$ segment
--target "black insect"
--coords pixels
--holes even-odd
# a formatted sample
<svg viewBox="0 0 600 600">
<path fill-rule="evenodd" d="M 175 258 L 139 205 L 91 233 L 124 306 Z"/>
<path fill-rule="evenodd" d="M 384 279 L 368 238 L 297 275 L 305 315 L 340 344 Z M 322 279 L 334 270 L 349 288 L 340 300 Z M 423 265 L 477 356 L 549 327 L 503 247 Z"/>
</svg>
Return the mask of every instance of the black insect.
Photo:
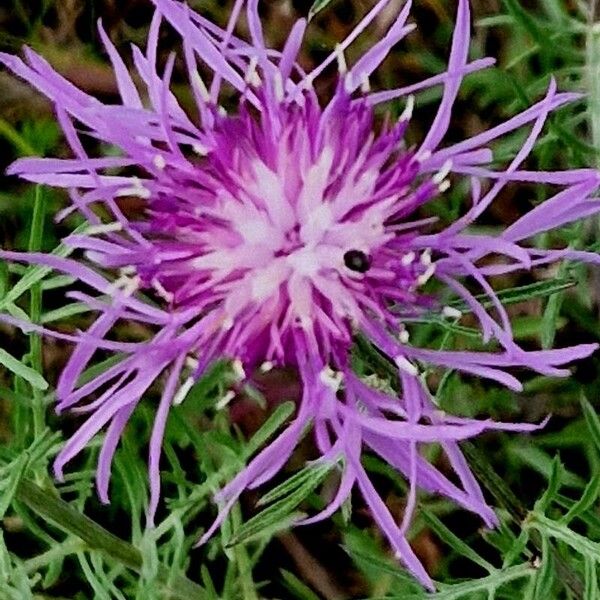
<svg viewBox="0 0 600 600">
<path fill-rule="evenodd" d="M 364 273 L 368 271 L 371 265 L 371 260 L 369 256 L 360 250 L 352 249 L 344 254 L 344 265 L 351 270 L 362 273 Z"/>
</svg>

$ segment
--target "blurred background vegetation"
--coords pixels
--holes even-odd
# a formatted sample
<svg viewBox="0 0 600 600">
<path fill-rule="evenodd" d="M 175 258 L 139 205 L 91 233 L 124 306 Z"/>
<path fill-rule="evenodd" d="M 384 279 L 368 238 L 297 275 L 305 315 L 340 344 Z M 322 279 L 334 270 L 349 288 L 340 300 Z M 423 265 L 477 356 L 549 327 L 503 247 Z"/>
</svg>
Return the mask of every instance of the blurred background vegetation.
<svg viewBox="0 0 600 600">
<path fill-rule="evenodd" d="M 67 345 L 0 326 L 0 473 L 0 600 L 38 598 L 100 599 L 205 598 L 212 600 L 397 598 L 422 598 L 426 595 L 396 563 L 358 496 L 328 523 L 292 530 L 288 526 L 296 512 L 319 509 L 335 483 L 335 474 L 302 467 L 313 456 L 309 439 L 296 453 L 267 509 L 256 504 L 265 491 L 246 493 L 219 535 L 202 549 L 192 547 L 216 513 L 210 497 L 289 418 L 298 389 L 293 374 L 282 371 L 256 383 L 265 402 L 241 398 L 229 412 L 214 409 L 232 374 L 221 364 L 195 386 L 184 404 L 172 410 L 167 430 L 163 466 L 164 498 L 156 531 L 143 531 L 144 509 L 147 502 L 145 457 L 156 397 L 150 394 L 135 414 L 116 458 L 110 507 L 99 504 L 92 484 L 98 444 L 70 468 L 64 484 L 55 484 L 48 467 L 63 438 L 75 429 L 79 417 L 54 415 L 52 386 L 70 351 Z M 479 519 L 438 498 L 423 495 L 410 537 L 415 549 L 439 584 L 438 599 L 599 599 L 598 564 L 600 557 L 600 422 L 595 412 L 600 384 L 597 358 L 579 363 L 570 379 L 554 380 L 522 373 L 526 389 L 521 395 L 472 378 L 432 371 L 429 378 L 443 408 L 454 413 L 517 421 L 538 421 L 550 412 L 554 416 L 544 431 L 533 436 L 489 434 L 463 447 L 503 523 L 497 531 L 483 531 Z M 600 165 L 600 22 L 593 3 L 574 0 L 473 0 L 472 57 L 495 56 L 498 66 L 466 78 L 448 139 L 459 139 L 493 125 L 541 98 L 553 73 L 561 89 L 585 92 L 585 97 L 553 115 L 527 167 L 545 169 Z M 153 10 L 147 0 L 5 0 L 0 6 L 0 50 L 18 53 L 24 43 L 33 47 L 78 86 L 106 101 L 117 101 L 116 85 L 95 28 L 99 17 L 127 61 L 131 43 L 143 45 Z M 575 264 L 497 280 L 511 311 L 516 337 L 528 348 L 599 341 L 598 296 L 600 275 Z M 50 106 L 25 83 L 0 71 L 0 171 L 21 155 L 69 156 Z M 415 0 L 413 19 L 419 28 L 391 54 L 372 81 L 374 88 L 399 87 L 445 69 L 456 4 L 449 0 Z M 0 245 L 11 248 L 53 250 L 63 235 L 79 224 L 75 218 L 56 226 L 53 217 L 68 202 L 65 194 L 0 178 Z M 261 3 L 267 40 L 281 47 L 295 18 L 315 12 L 301 59 L 306 68 L 318 63 L 351 29 L 373 3 L 362 0 L 266 0 Z M 91 318 L 75 305 L 65 305 L 64 291 L 73 282 L 44 270 L 0 263 L 0 309 L 69 331 L 85 327 Z M 529 186 L 508 186 L 480 225 L 486 228 L 501 228 L 544 199 L 550 190 Z M 411 327 L 414 343 L 460 348 L 481 346 L 467 319 L 456 327 L 433 317 Z M 372 456 L 364 459 L 390 509 L 401 518 L 407 486 L 394 471 Z M 596 249 L 600 225 L 591 221 L 545 235 L 538 244 Z M 420 95 L 407 143 L 416 143 L 425 133 L 442 90 L 434 89 Z M 390 7 L 349 51 L 349 62 L 382 35 L 403 2 L 390 0 Z M 464 206 L 465 188 L 454 186 L 448 196 L 426 209 L 451 222 Z M 231 2 L 189 0 L 192 7 L 219 23 L 225 23 Z M 354 360 L 361 373 L 391 379 L 385 368 L 359 347 Z M 526 133 L 518 132 L 494 146 L 494 159 L 503 164 L 519 147 Z M 176 94 L 188 108 L 192 101 L 180 63 L 174 81 Z M 164 26 L 161 35 L 161 60 L 178 47 L 177 37 Z M 324 97 L 336 80 L 333 67 L 319 85 Z M 432 446 L 427 454 L 443 468 L 442 455 Z"/>
</svg>

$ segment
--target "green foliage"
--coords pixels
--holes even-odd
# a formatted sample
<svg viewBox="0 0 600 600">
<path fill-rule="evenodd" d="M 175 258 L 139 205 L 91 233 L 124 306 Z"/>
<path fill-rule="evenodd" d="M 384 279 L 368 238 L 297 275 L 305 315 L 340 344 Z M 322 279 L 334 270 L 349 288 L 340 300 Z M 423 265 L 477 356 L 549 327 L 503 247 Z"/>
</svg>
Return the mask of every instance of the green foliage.
<svg viewBox="0 0 600 600">
<path fill-rule="evenodd" d="M 242 426 L 216 405 L 233 381 L 230 363 L 216 363 L 171 413 L 166 431 L 162 469 L 164 500 L 155 529 L 145 528 L 145 514 L 148 503 L 146 453 L 156 398 L 152 391 L 134 416 L 114 461 L 110 506 L 102 506 L 95 497 L 93 477 L 99 439 L 59 484 L 54 481 L 49 466 L 71 425 L 51 414 L 53 374 L 40 337 L 30 331 L 23 347 L 0 346 L 0 440 L 0 598 L 19 600 L 60 597 L 113 599 L 200 598 L 210 600 L 255 600 L 274 597 L 314 600 L 325 595 L 293 560 L 273 561 L 282 553 L 278 536 L 304 514 L 320 510 L 330 498 L 342 465 L 312 462 L 303 454 L 281 481 L 236 505 L 220 532 L 201 550 L 193 546 L 216 513 L 213 495 L 289 423 L 296 406 L 287 397 L 269 411 L 259 394 L 247 389 L 261 415 L 258 426 Z M 479 521 L 438 498 L 421 494 L 410 540 L 426 555 L 439 590 L 428 595 L 390 554 L 356 496 L 323 529 L 301 530 L 307 541 L 300 549 L 328 563 L 328 553 L 347 561 L 350 584 L 343 573 L 332 573 L 332 580 L 347 585 L 347 597 L 408 600 L 599 599 L 600 523 L 600 420 L 597 414 L 600 381 L 595 364 L 588 378 L 551 381 L 543 376 L 527 379 L 521 396 L 453 373 L 426 373 L 438 386 L 436 399 L 442 409 L 471 416 L 486 414 L 506 420 L 556 413 L 547 431 L 532 436 L 493 435 L 462 447 L 501 521 L 496 531 L 478 532 Z M 473 118 L 491 123 L 526 106 L 543 94 L 553 73 L 562 89 L 588 92 L 588 96 L 553 115 L 530 160 L 532 168 L 552 169 L 597 164 L 600 141 L 600 36 L 577 3 L 554 0 L 530 3 L 504 0 L 502 13 L 477 19 L 472 55 L 482 56 L 487 45 L 500 44 L 499 67 L 468 76 L 461 95 L 467 115 L 457 114 L 458 127 L 473 128 Z M 586 270 L 567 264 L 558 272 L 536 272 L 529 281 L 502 280 L 499 298 L 514 313 L 515 335 L 537 347 L 566 343 L 569 331 L 600 341 L 600 329 Z M 35 323 L 77 328 L 87 323 L 89 309 L 81 304 L 56 302 L 73 280 L 44 268 L 0 264 L 0 309 Z M 0 215 L 18 227 L 9 243 L 32 250 L 53 248 L 57 234 L 51 220 L 63 199 L 49 190 L 6 187 L 0 193 Z M 383 83 L 398 86 L 400 66 L 430 74 L 444 67 L 453 3 L 415 2 L 420 8 L 442 16 L 430 35 L 418 37 L 390 59 L 391 67 L 381 75 Z M 445 319 L 432 313 L 409 324 L 414 342 L 437 348 L 478 349 L 486 348 L 465 304 L 449 296 L 446 303 L 464 313 L 464 319 Z M 0 115 L 0 136 L 11 157 L 65 153 L 56 124 L 43 114 L 13 121 Z M 56 7 L 50 0 L 29 4 L 14 0 L 10 9 L 24 32 L 21 39 L 3 31 L 0 44 L 15 49 L 24 41 L 39 47 L 48 39 L 47 17 Z M 361 339 L 352 358 L 358 371 L 393 390 L 396 383 L 389 364 Z M 393 503 L 403 499 L 407 486 L 394 469 L 369 455 L 363 463 Z M 343 2 L 316 0 L 310 8 L 312 45 L 321 50 L 335 46 L 331 31 L 318 30 Z M 586 249 L 598 238 L 595 223 L 591 228 L 573 227 L 539 237 L 538 244 Z M 465 190 L 457 186 L 433 210 L 443 220 L 452 220 L 463 210 Z M 495 159 L 502 162 L 520 148 L 524 132 L 517 132 L 493 147 Z M 81 384 L 123 359 L 119 355 L 102 359 L 80 377 Z M 543 202 L 547 190 L 527 187 L 513 204 Z M 437 88 L 417 96 L 417 108 L 426 112 L 441 93 Z M 202 9 L 223 17 L 223 4 L 208 0 L 196 3 Z M 143 39 L 144 33 L 127 24 L 124 34 Z M 72 250 L 61 244 L 52 252 L 67 257 Z M 440 450 L 434 446 L 427 457 L 436 462 Z M 356 11 L 364 13 L 365 3 L 355 2 Z"/>
<path fill-rule="evenodd" d="M 327 8 L 335 0 L 315 0 L 312 5 L 310 9 L 308 14 L 308 18 L 311 19 L 319 13 Z"/>
</svg>

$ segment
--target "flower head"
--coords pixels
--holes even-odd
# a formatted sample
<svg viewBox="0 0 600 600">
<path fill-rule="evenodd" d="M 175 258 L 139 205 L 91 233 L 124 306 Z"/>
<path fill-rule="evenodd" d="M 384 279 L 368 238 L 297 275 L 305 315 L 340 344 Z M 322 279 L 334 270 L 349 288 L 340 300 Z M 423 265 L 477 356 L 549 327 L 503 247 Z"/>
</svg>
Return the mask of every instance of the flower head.
<svg viewBox="0 0 600 600">
<path fill-rule="evenodd" d="M 509 319 L 487 277 L 569 258 L 600 262 L 596 255 L 566 250 L 541 250 L 521 243 L 534 235 L 600 211 L 592 196 L 600 182 L 599 173 L 591 169 L 557 172 L 533 172 L 520 169 L 551 111 L 577 98 L 557 91 L 553 81 L 543 100 L 499 126 L 452 145 L 442 145 L 462 77 L 493 62 L 487 59 L 468 62 L 469 4 L 460 0 L 447 72 L 406 88 L 371 94 L 368 78 L 391 50 L 409 31 L 409 0 L 385 36 L 349 68 L 343 52 L 389 2 L 379 0 L 347 39 L 316 69 L 306 74 L 296 61 L 307 21 L 297 21 L 282 52 L 266 47 L 255 0 L 237 0 L 225 31 L 175 0 L 154 0 L 156 10 L 145 53 L 134 47 L 134 64 L 148 94 L 144 101 L 101 25 L 99 30 L 115 71 L 122 104 L 106 105 L 75 88 L 28 48 L 25 61 L 3 53 L 0 61 L 52 100 L 74 159 L 23 159 L 9 170 L 31 181 L 70 189 L 71 205 L 60 217 L 74 210 L 86 217 L 90 227 L 65 239 L 67 246 L 85 251 L 85 260 L 0 251 L 0 257 L 45 265 L 75 276 L 96 294 L 70 293 L 99 314 L 88 330 L 76 336 L 46 332 L 75 340 L 75 349 L 57 384 L 58 410 L 73 409 L 90 415 L 58 454 L 55 475 L 106 426 L 96 477 L 100 498 L 107 502 L 111 462 L 121 434 L 143 394 L 161 375 L 166 374 L 149 446 L 151 498 L 148 514 L 151 524 L 158 504 L 160 446 L 170 406 L 182 402 L 190 388 L 216 360 L 229 359 L 241 383 L 274 366 L 294 367 L 302 383 L 302 396 L 287 430 L 257 455 L 218 495 L 223 508 L 205 539 L 212 534 L 243 490 L 267 482 L 285 465 L 310 421 L 322 461 L 339 462 L 342 470 L 338 491 L 324 511 L 303 521 L 308 523 L 331 516 L 357 486 L 400 559 L 426 587 L 434 585 L 405 538 L 415 505 L 417 487 L 447 496 L 493 525 L 497 522 L 456 443 L 490 429 L 529 431 L 536 427 L 454 417 L 439 412 L 420 376 L 422 364 L 438 365 L 496 381 L 517 391 L 522 386 L 507 369 L 522 366 L 544 375 L 566 376 L 565 364 L 591 354 L 594 344 L 549 351 L 524 351 L 514 342 Z M 484 339 L 496 343 L 495 352 L 437 351 L 411 346 L 405 324 L 429 310 L 454 319 L 462 315 L 422 289 L 432 278 L 457 295 L 478 319 Z M 562 186 L 555 195 L 496 236 L 472 232 L 470 228 L 508 182 L 537 182 Z M 161 75 L 156 67 L 157 36 L 163 19 L 180 33 L 190 82 L 199 115 L 186 115 L 169 88 L 175 59 L 171 57 Z M 359 459 L 366 446 L 408 477 L 410 488 L 404 520 L 397 524 L 376 491 Z M 349 353 L 358 334 L 394 364 L 401 394 L 379 388 L 353 371 Z M 418 219 L 418 208 L 444 194 L 452 179 L 468 177 L 472 191 L 471 204 L 456 222 L 436 232 L 432 219 Z M 414 149 L 402 141 L 412 116 L 413 93 L 435 85 L 444 86 L 440 106 L 425 139 Z M 532 128 L 520 151 L 504 170 L 492 170 L 489 142 L 527 124 Z M 115 342 L 106 336 L 119 320 L 155 326 L 155 335 L 145 342 Z M 81 386 L 78 378 L 100 349 L 123 352 L 125 358 Z M 440 443 L 458 477 L 454 483 L 420 454 L 421 444 Z M 319 98 L 312 84 L 329 64 L 338 62 L 339 82 L 329 98 Z M 118 156 L 89 157 L 80 136 L 88 135 L 121 150 Z M 398 120 L 376 121 L 374 109 L 393 99 L 405 99 L 406 109 Z M 138 196 L 145 207 L 138 220 L 128 219 L 120 209 L 119 197 Z M 227 113 L 219 104 L 222 83 L 236 90 L 239 103 Z M 244 5 L 251 41 L 241 40 L 232 33 Z M 496 319 L 465 285 L 466 278 L 477 284 L 495 309 Z M 198 74 L 198 59 L 215 74 L 209 87 Z M 112 218 L 103 223 L 93 208 L 102 204 Z M 158 302 L 150 304 L 139 292 L 151 293 Z M 105 174 L 121 168 L 123 175 Z"/>
</svg>

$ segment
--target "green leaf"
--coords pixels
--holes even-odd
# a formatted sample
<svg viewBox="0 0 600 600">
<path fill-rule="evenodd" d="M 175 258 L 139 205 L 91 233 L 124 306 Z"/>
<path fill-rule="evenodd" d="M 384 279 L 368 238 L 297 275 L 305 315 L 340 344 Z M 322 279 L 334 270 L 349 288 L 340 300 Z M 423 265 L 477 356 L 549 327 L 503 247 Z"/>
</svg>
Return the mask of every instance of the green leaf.
<svg viewBox="0 0 600 600">
<path fill-rule="evenodd" d="M 421 509 L 420 514 L 439 538 L 447 544 L 450 548 L 474 562 L 490 573 L 495 572 L 496 568 L 472 549 L 449 529 L 432 513 L 425 509 Z"/>
<path fill-rule="evenodd" d="M 556 571 L 554 567 L 554 560 L 551 551 L 550 541 L 546 536 L 542 536 L 542 560 L 537 572 L 535 579 L 534 600 L 547 600 L 547 598 L 552 597 L 552 589 L 554 584 Z"/>
<path fill-rule="evenodd" d="M 585 570 L 585 587 L 583 600 L 597 600 L 600 596 L 599 581 L 597 567 L 597 562 L 590 557 L 586 557 L 584 562 Z"/>
<path fill-rule="evenodd" d="M 286 588 L 299 600 L 320 600 L 318 596 L 292 573 L 284 569 L 280 569 L 281 574 Z"/>
<path fill-rule="evenodd" d="M 548 454 L 539 448 L 531 445 L 515 445 L 508 450 L 525 463 L 548 479 L 550 481 L 555 462 Z M 572 472 L 563 469 L 561 473 L 561 484 L 569 486 L 582 488 L 586 485 L 583 478 Z"/>
<path fill-rule="evenodd" d="M 127 357 L 127 353 L 117 353 L 100 362 L 95 364 L 83 371 L 83 372 L 79 377 L 77 381 L 77 386 L 80 387 L 93 380 L 93 379 L 112 367 L 116 365 Z"/>
<path fill-rule="evenodd" d="M 535 509 L 544 514 L 555 498 L 560 489 L 562 477 L 563 477 L 564 469 L 558 455 L 556 455 L 552 463 L 552 465 L 547 488 L 541 498 L 536 502 Z"/>
<path fill-rule="evenodd" d="M 20 361 L 14 357 L 5 350 L 0 347 L 0 364 L 1 364 L 16 375 L 24 379 L 33 387 L 42 391 L 48 389 L 48 384 L 41 374 L 40 374 L 35 370 L 25 365 Z"/>
<path fill-rule="evenodd" d="M 74 507 L 70 505 L 56 495 L 55 490 L 43 489 L 27 479 L 22 478 L 17 488 L 16 497 L 30 509 L 65 532 L 78 537 L 88 544 L 90 548 L 101 551 L 107 556 L 133 570 L 140 573 L 142 568 L 142 555 L 138 549 L 108 531 Z M 161 563 L 158 567 L 158 577 L 166 597 L 183 600 L 194 598 L 205 599 L 205 593 L 202 587 L 181 575 L 171 577 L 171 572 Z"/>
<path fill-rule="evenodd" d="M 6 309 L 7 305 L 14 303 L 20 297 L 34 285 L 42 280 L 47 275 L 53 271 L 52 268 L 44 266 L 33 266 L 26 268 L 25 273 L 0 302 L 0 309 Z M 52 253 L 52 255 L 64 258 L 69 256 L 73 252 L 73 248 L 60 244 Z M 79 233 L 85 230 L 86 226 L 82 225 L 73 230 L 73 234 Z"/>
<path fill-rule="evenodd" d="M 231 369 L 229 361 L 219 360 L 210 365 L 207 370 L 193 386 L 190 390 L 184 402 L 180 406 L 180 410 L 185 413 L 191 410 L 195 412 L 206 408 L 210 405 L 214 404 L 215 397 L 222 388 L 226 377 L 230 374 Z"/>
<path fill-rule="evenodd" d="M 595 542 L 573 531 L 566 526 L 550 519 L 544 515 L 535 512 L 530 515 L 530 520 L 524 525 L 527 527 L 532 527 L 549 537 L 551 537 L 565 543 L 573 549 L 584 556 L 588 556 L 596 561 L 600 555 L 600 543 Z"/>
<path fill-rule="evenodd" d="M 258 539 L 268 539 L 280 532 L 291 528 L 297 521 L 306 515 L 299 511 L 295 511 L 287 507 L 281 507 L 274 505 L 248 521 L 237 530 L 226 543 L 225 548 L 230 549 L 240 544 L 252 541 Z"/>
<path fill-rule="evenodd" d="M 11 566 L 12 561 L 4 540 L 4 532 L 0 529 L 0 574 L 2 574 L 2 577 L 8 577 L 12 569 Z"/>
<path fill-rule="evenodd" d="M 566 277 L 510 288 L 497 292 L 498 298 L 503 305 L 508 305 L 526 301 L 536 298 L 543 298 L 574 287 L 577 283 L 574 278 Z M 448 303 L 453 307 L 465 313 L 472 312 L 469 306 L 465 301 L 456 301 Z M 476 295 L 476 299 L 486 308 L 492 307 L 493 303 L 486 294 Z"/>
<path fill-rule="evenodd" d="M 262 496 L 256 505 L 261 506 L 271 503 L 284 497 L 315 479 L 321 480 L 333 466 L 328 463 L 323 463 L 316 466 L 310 465 L 297 472 L 291 477 Z"/>
<path fill-rule="evenodd" d="M 516 559 L 524 553 L 529 541 L 529 532 L 524 528 L 519 534 L 510 548 L 505 552 L 503 560 L 503 568 L 512 566 Z"/>
<path fill-rule="evenodd" d="M 57 309 L 49 311 L 43 314 L 40 319 L 40 324 L 46 324 L 52 322 L 69 318 L 81 314 L 87 313 L 91 311 L 90 307 L 84 303 L 77 302 L 75 303 L 71 303 Z"/>
<path fill-rule="evenodd" d="M 584 417 L 590 433 L 598 451 L 600 451 L 600 419 L 595 410 L 586 398 L 583 395 L 580 400 L 581 405 Z"/>
<path fill-rule="evenodd" d="M 554 341 L 558 325 L 558 319 L 563 299 L 564 299 L 562 294 L 554 294 L 549 299 L 543 314 L 541 328 L 541 344 L 543 349 L 549 349 L 554 345 Z"/>
<path fill-rule="evenodd" d="M 315 0 L 310 9 L 308 15 L 308 19 L 309 21 L 320 12 L 326 8 L 330 4 L 335 0 Z"/>
<path fill-rule="evenodd" d="M 45 291 L 58 289 L 72 285 L 76 281 L 73 277 L 66 275 L 54 275 L 56 276 L 49 277 L 41 282 L 42 289 Z"/>
<path fill-rule="evenodd" d="M 524 9 L 520 2 L 516 0 L 503 0 L 503 2 L 516 22 L 522 26 L 540 46 L 544 46 L 547 42 L 547 37 L 540 29 L 537 23 L 528 11 Z"/>
<path fill-rule="evenodd" d="M 600 472 L 597 472 L 589 482 L 580 498 L 559 521 L 559 524 L 568 525 L 573 518 L 580 517 L 585 512 L 592 507 L 597 500 L 600 494 Z"/>
<path fill-rule="evenodd" d="M 247 443 L 244 448 L 244 456 L 249 457 L 266 443 L 283 425 L 295 411 L 295 403 L 288 401 L 282 403 L 277 407 L 260 428 Z"/>
<path fill-rule="evenodd" d="M 201 564 L 201 576 L 202 582 L 207 591 L 207 596 L 206 600 L 219 600 L 219 597 L 209 571 L 205 564 Z"/>
<path fill-rule="evenodd" d="M 577 285 L 573 278 L 559 278 L 551 281 L 544 281 L 499 291 L 497 295 L 501 303 L 505 306 L 544 297 L 551 296 L 551 300 L 558 297 L 558 293 Z M 449 332 L 471 338 L 481 338 L 481 333 L 478 329 L 461 325 L 451 320 L 445 319 L 438 314 L 428 313 L 415 318 L 406 318 L 404 322 L 435 325 L 444 329 Z M 471 308 L 464 300 L 455 300 L 448 303 L 452 307 L 458 309 L 461 313 L 468 314 L 472 312 Z M 493 303 L 486 294 L 476 295 L 477 300 L 486 308 L 493 308 Z M 556 319 L 552 322 L 555 329 L 558 322 Z M 542 333 L 546 330 L 542 329 Z"/>
<path fill-rule="evenodd" d="M 24 473 L 30 458 L 28 453 L 26 452 L 18 457 L 14 462 L 10 464 L 8 479 L 1 486 L 2 492 L 0 499 L 0 520 L 3 519 L 5 514 L 13 500 L 17 490 L 17 487 Z"/>
<path fill-rule="evenodd" d="M 276 487 L 262 498 L 260 504 L 274 502 L 273 504 L 250 519 L 239 528 L 226 546 L 232 546 L 263 535 L 266 531 L 270 532 L 289 525 L 295 520 L 298 514 L 293 512 L 316 488 L 335 465 L 328 462 L 315 465 L 313 464 L 306 467 L 282 484 Z"/>
<path fill-rule="evenodd" d="M 399 565 L 394 566 L 372 555 L 344 547 L 355 563 L 364 571 L 375 571 L 381 574 L 392 577 L 400 583 L 401 585 L 410 589 L 411 593 L 410 597 L 414 599 L 424 599 L 430 597 L 418 591 L 420 586 L 413 577 Z"/>
<path fill-rule="evenodd" d="M 7 265 L 5 261 L 0 261 L 0 301 L 4 298 L 9 288 L 9 270 Z"/>
<path fill-rule="evenodd" d="M 94 592 L 94 598 L 98 600 L 111 600 L 110 596 L 107 591 L 105 585 L 101 583 L 96 574 L 96 569 L 93 569 L 88 560 L 84 552 L 78 552 L 76 555 L 84 575 L 88 583 L 92 588 Z"/>
<path fill-rule="evenodd" d="M 498 571 L 480 579 L 476 579 L 453 585 L 443 587 L 442 591 L 428 595 L 426 600 L 469 600 L 481 597 L 477 595 L 480 592 L 488 592 L 489 595 L 498 588 L 510 582 L 527 577 L 531 577 L 535 572 L 529 563 L 523 563 L 523 564 L 508 568 L 502 571 Z M 388 600 L 410 600 L 421 597 L 412 595 L 394 596 L 389 596 L 385 598 Z"/>
</svg>

